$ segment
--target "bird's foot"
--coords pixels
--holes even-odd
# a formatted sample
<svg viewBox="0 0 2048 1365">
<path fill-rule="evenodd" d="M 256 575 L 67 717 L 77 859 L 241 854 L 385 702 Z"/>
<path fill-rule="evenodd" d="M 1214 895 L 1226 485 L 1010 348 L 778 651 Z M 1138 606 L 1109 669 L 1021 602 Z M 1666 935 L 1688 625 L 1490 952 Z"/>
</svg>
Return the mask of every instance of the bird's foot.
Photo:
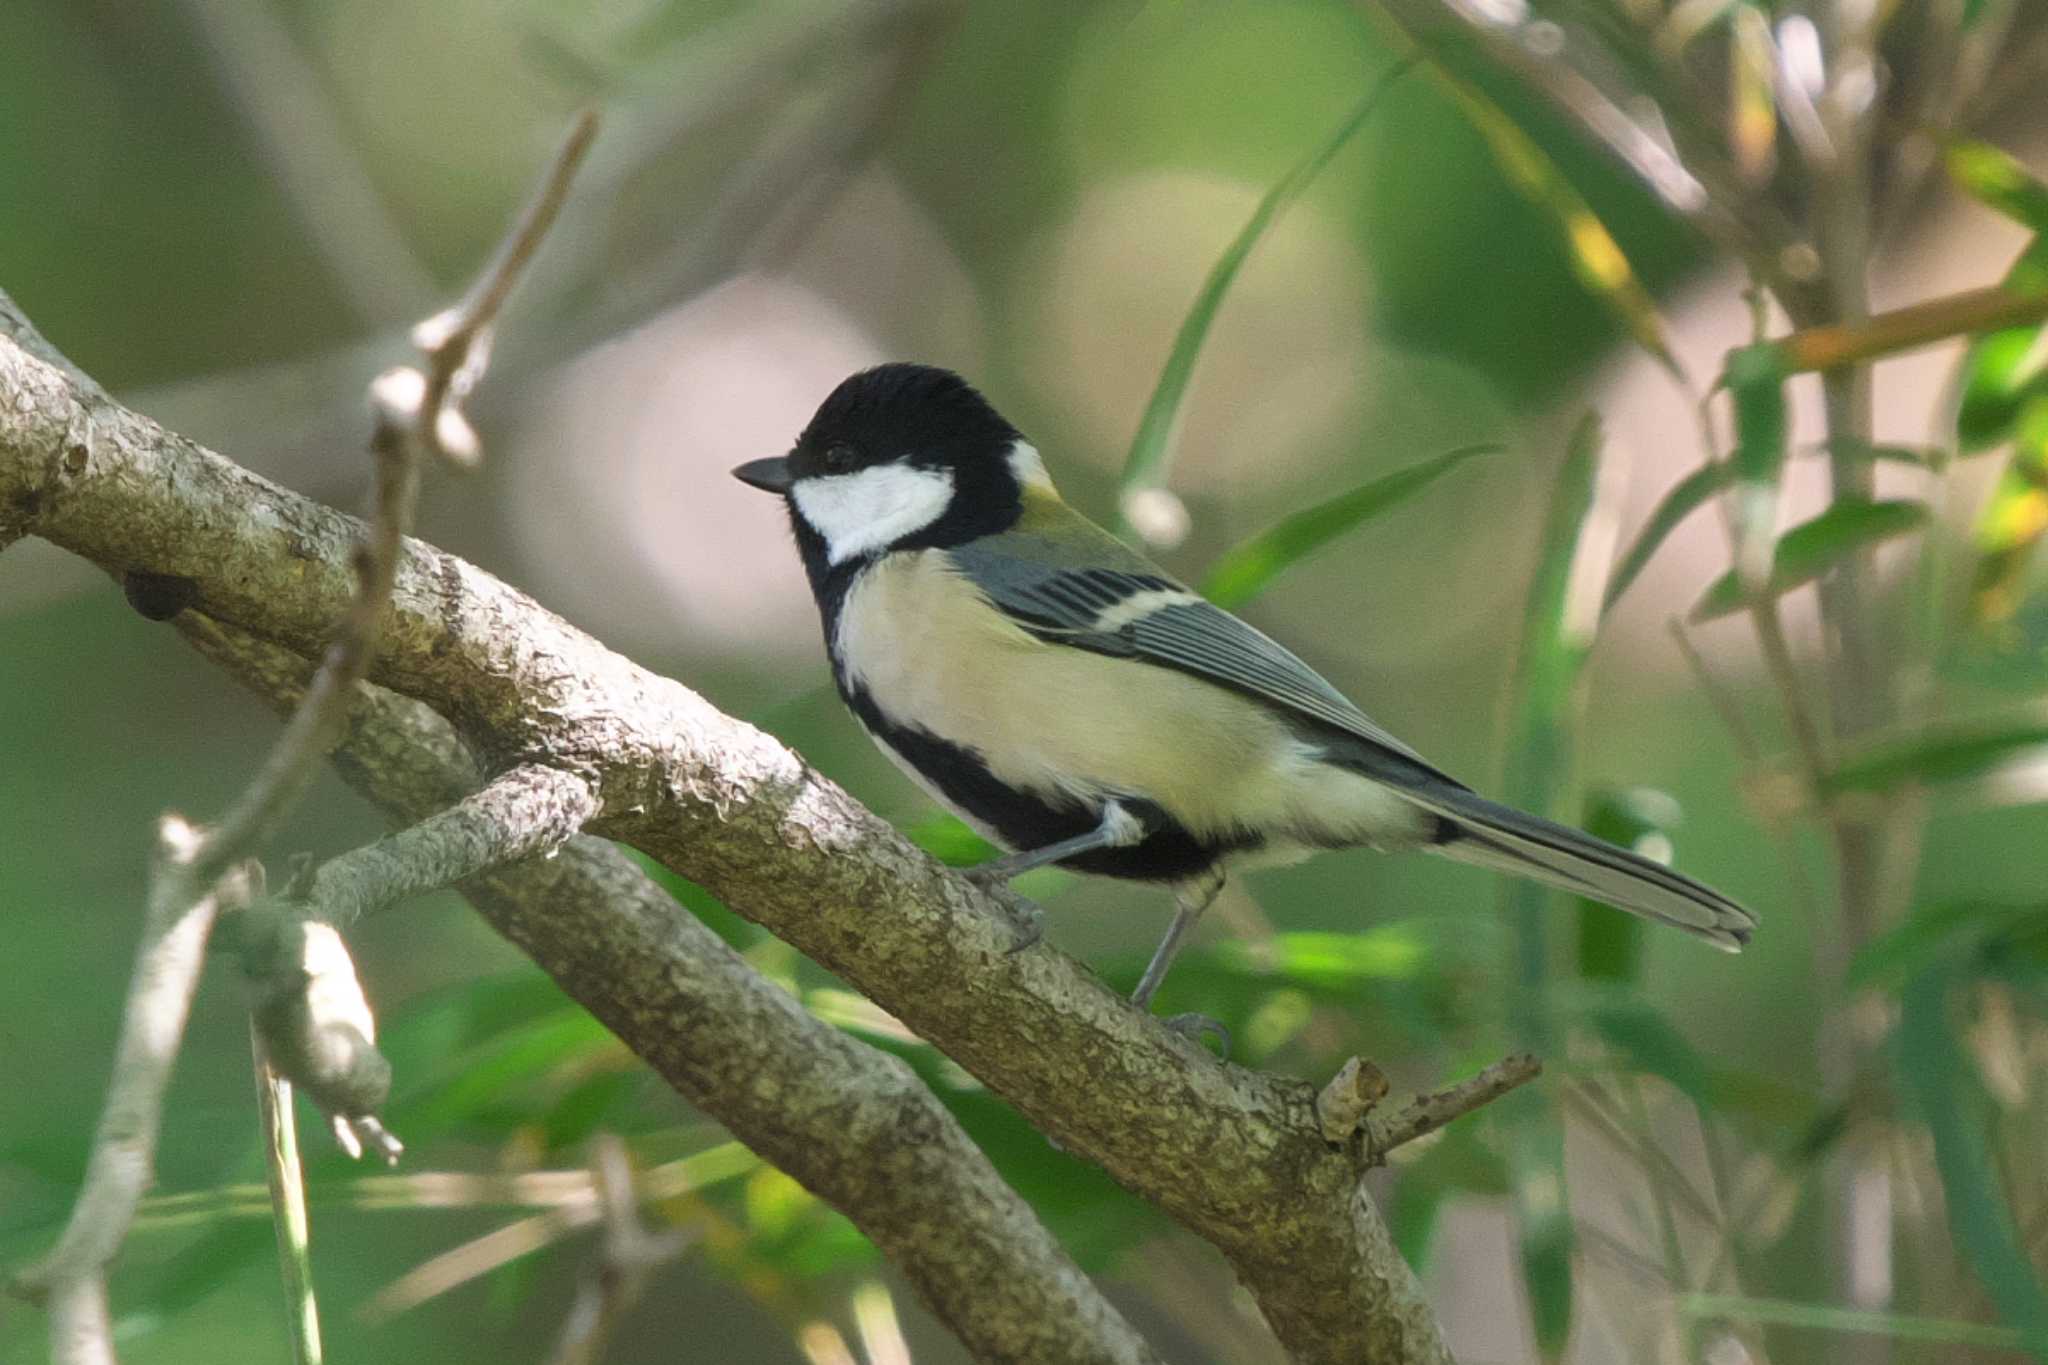
<svg viewBox="0 0 2048 1365">
<path fill-rule="evenodd" d="M 1005 956 L 1014 956 L 1038 944 L 1044 937 L 1046 913 L 1043 907 L 1033 900 L 1019 896 L 1014 898 L 1017 906 L 1017 938 L 1005 951 Z"/>
<path fill-rule="evenodd" d="M 1166 1028 L 1199 1044 L 1206 1035 L 1217 1040 L 1219 1060 L 1228 1060 L 1232 1047 L 1232 1037 L 1227 1027 L 1214 1018 L 1197 1013 L 1184 1013 L 1165 1018 L 1162 1022 Z"/>
</svg>

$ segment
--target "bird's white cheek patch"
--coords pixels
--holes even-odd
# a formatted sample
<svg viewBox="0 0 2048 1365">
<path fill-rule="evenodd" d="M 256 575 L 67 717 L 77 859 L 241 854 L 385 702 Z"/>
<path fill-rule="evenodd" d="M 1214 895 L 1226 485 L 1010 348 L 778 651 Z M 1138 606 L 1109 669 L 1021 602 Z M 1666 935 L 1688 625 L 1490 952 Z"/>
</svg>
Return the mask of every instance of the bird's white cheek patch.
<svg viewBox="0 0 2048 1365">
<path fill-rule="evenodd" d="M 950 503 L 954 487 L 952 472 L 897 464 L 878 465 L 850 474 L 810 478 L 795 483 L 791 493 L 800 516 L 825 540 L 830 562 L 836 565 L 856 556 L 883 548 L 941 518 Z"/>
</svg>

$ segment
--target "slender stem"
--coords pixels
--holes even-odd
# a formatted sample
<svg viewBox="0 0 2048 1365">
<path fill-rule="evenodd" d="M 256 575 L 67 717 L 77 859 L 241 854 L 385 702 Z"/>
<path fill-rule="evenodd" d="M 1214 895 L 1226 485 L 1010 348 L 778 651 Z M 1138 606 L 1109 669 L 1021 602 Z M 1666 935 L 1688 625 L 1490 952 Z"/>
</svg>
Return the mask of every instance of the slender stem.
<svg viewBox="0 0 2048 1365">
<path fill-rule="evenodd" d="M 299 1365 L 320 1365 L 323 1355 L 316 1298 L 311 1275 L 310 1230 L 304 1177 L 299 1155 L 292 1086 L 269 1067 L 263 1042 L 252 1021 L 251 1042 L 267 1172 L 294 1356 Z"/>
</svg>

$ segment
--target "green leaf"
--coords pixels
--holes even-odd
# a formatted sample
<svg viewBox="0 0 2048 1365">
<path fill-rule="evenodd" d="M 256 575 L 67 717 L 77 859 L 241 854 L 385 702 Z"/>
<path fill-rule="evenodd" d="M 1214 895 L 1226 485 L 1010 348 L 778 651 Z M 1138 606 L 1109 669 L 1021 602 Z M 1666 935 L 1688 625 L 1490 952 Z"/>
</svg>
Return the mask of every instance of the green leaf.
<svg viewBox="0 0 2048 1365">
<path fill-rule="evenodd" d="M 1817 517 L 1789 531 L 1779 540 L 1765 591 L 1777 596 L 1821 577 L 1842 560 L 1860 550 L 1921 528 L 1929 518 L 1925 504 L 1908 500 L 1874 501 L 1844 498 Z M 1696 623 L 1742 610 L 1748 600 L 1733 569 L 1714 581 L 1692 610 L 1689 618 Z"/>
<path fill-rule="evenodd" d="M 2025 404 L 2014 422 L 2012 454 L 1972 532 L 1979 556 L 1971 579 L 1971 617 L 1977 624 L 2004 623 L 2017 614 L 2024 601 L 2028 567 L 2038 544 L 2048 532 L 2048 383 Z"/>
<path fill-rule="evenodd" d="M 1722 379 L 1730 393 L 1734 411 L 1736 445 L 1730 459 L 1734 493 L 1735 576 L 1743 585 L 1763 582 L 1771 572 L 1776 551 L 1776 518 L 1779 489 L 1788 448 L 1788 414 L 1785 395 L 1786 372 L 1783 356 L 1773 343 L 1755 343 L 1730 352 Z"/>
<path fill-rule="evenodd" d="M 1553 161 L 1519 124 L 1476 86 L 1453 73 L 1440 62 L 1432 62 L 1432 73 L 1457 101 L 1511 184 L 1548 217 L 1555 227 L 1575 276 L 1591 294 L 1610 309 L 1639 345 L 1683 384 L 1686 375 L 1667 344 L 1662 321 L 1652 298 L 1636 276 L 1624 252 L 1592 208 Z"/>
<path fill-rule="evenodd" d="M 2048 930 L 2048 904 L 2016 905 L 1966 901 L 1945 903 L 1920 909 L 1862 948 L 1852 961 L 1845 982 L 1853 990 L 1893 985 L 1919 975 L 1944 962 L 1952 962 L 1977 953 L 1988 943 L 2016 932 Z"/>
<path fill-rule="evenodd" d="M 1649 857 L 1661 852 L 1667 859 L 1671 848 L 1668 832 L 1681 818 L 1680 806 L 1668 794 L 1646 788 L 1602 789 L 1587 805 L 1583 827 L 1594 836 Z M 1619 983 L 1634 981 L 1639 971 L 1644 922 L 1638 917 L 1620 913 L 1601 903 L 1581 897 L 1576 901 L 1579 973 L 1586 980 Z"/>
<path fill-rule="evenodd" d="M 1992 726 L 1972 725 L 1939 727 L 1896 740 L 1885 741 L 1848 754 L 1820 784 L 1823 797 L 1855 792 L 1883 791 L 1908 783 L 1941 783 L 1979 778 L 2013 764 L 2048 759 L 2048 723 L 2030 720 L 2007 725 Z"/>
<path fill-rule="evenodd" d="M 1133 496 L 1146 489 L 1164 487 L 1170 457 L 1172 436 L 1197 360 L 1222 303 L 1245 262 L 1271 225 L 1304 191 L 1366 123 L 1392 85 L 1416 63 L 1414 58 L 1403 58 L 1386 69 L 1354 107 L 1309 154 L 1267 191 L 1239 232 L 1212 267 L 1181 325 L 1132 440 L 1121 478 L 1118 529 L 1129 529 L 1128 508 Z"/>
<path fill-rule="evenodd" d="M 1610 610 L 1642 572 L 1666 539 L 1688 516 L 1728 486 L 1734 476 L 1734 465 L 1723 460 L 1696 468 L 1664 495 L 1629 548 L 1620 556 L 1611 577 L 1602 610 Z M 1872 461 L 1907 464 L 1919 468 L 1936 468 L 1941 453 L 1908 446 L 1874 444 L 1856 441 L 1851 456 Z M 1806 453 L 1827 453 L 1823 449 Z"/>
<path fill-rule="evenodd" d="M 1690 1294 L 1679 1299 L 1679 1311 L 1686 1318 L 1749 1323 L 1821 1331 L 1879 1336 L 1900 1340 L 1992 1349 L 2017 1349 L 2021 1344 L 2020 1334 L 2010 1329 L 1969 1322 L 1771 1299 L 1755 1299 L 1730 1295 Z"/>
<path fill-rule="evenodd" d="M 1513 1122 L 1509 1159 L 1515 1182 L 1514 1200 L 1519 1261 L 1529 1301 L 1535 1338 L 1541 1356 L 1549 1363 L 1563 1359 L 1572 1327 L 1574 1233 L 1564 1179 L 1563 1130 L 1548 1105 L 1525 1101 L 1511 1107 L 1533 1111 Z M 1527 1087 L 1497 1102 L 1505 1106 L 1532 1091 Z"/>
<path fill-rule="evenodd" d="M 1638 1002 L 1611 1002 L 1596 1005 L 1585 1012 L 1586 1022 L 1637 1071 L 1664 1079 L 1701 1107 L 1714 1103 L 1715 1078 L 1711 1067 L 1686 1038 L 1665 1017 L 1649 1005 Z"/>
<path fill-rule="evenodd" d="M 2032 175 L 2016 158 L 1999 148 L 1980 141 L 1959 139 L 1947 143 L 1944 160 L 1949 177 L 1963 190 L 1993 210 L 2040 232 L 2048 232 L 2048 187 Z"/>
<path fill-rule="evenodd" d="M 1956 421 L 1958 446 L 1968 454 L 1992 448 L 2012 438 L 2028 408 L 2048 395 L 2048 344 L 2040 327 L 2018 327 L 1992 332 L 1974 341 L 1963 363 L 1963 390 Z"/>
<path fill-rule="evenodd" d="M 1230 970 L 1266 978 L 1275 977 L 1304 986 L 1337 991 L 1352 991 L 1380 982 L 1414 978 L 1431 968 L 1431 948 L 1412 923 L 1396 922 L 1355 934 L 1302 932 L 1279 934 L 1257 945 L 1234 939 L 1218 945 L 1214 953 L 1219 964 Z"/>
<path fill-rule="evenodd" d="M 1992 1108 L 1968 1060 L 1961 1053 L 1948 1016 L 1950 987 L 1957 981 L 1952 971 L 1934 970 L 1915 978 L 1902 994 L 1898 1031 L 1898 1070 L 1904 1092 L 1930 1130 L 1952 1237 L 1985 1287 L 2000 1316 L 2020 1334 L 2022 1348 L 2039 1360 L 2048 1361 L 2048 1298 L 2026 1254 L 2011 1211 L 2001 1191 L 1987 1137 Z"/>
<path fill-rule="evenodd" d="M 1576 427 L 1552 498 L 1535 573 L 1527 593 L 1516 668 L 1506 801 L 1536 814 L 1558 809 L 1576 740 L 1581 678 L 1598 619 L 1604 561 L 1587 553 L 1583 536 L 1594 502 L 1603 444 L 1598 415 L 1589 412 Z M 1533 1085 L 1508 1095 L 1498 1106 L 1508 1131 L 1520 1262 L 1537 1343 L 1546 1361 L 1561 1358 L 1571 1333 L 1574 1232 L 1566 1196 L 1562 1125 L 1549 1092 Z M 1548 1051 L 1550 977 L 1547 914 L 1552 892 L 1519 878 L 1506 884 L 1503 901 L 1514 936 L 1510 1017 L 1517 1044 L 1541 1053 Z"/>
<path fill-rule="evenodd" d="M 1645 526 L 1618 561 L 1605 594 L 1602 611 L 1611 609 L 1642 572 L 1667 537 L 1695 510 L 1704 505 L 1729 482 L 1733 469 L 1727 463 L 1711 463 L 1694 470 L 1666 493 L 1657 505 Z"/>
<path fill-rule="evenodd" d="M 1223 553 L 1201 583 L 1201 592 L 1220 607 L 1235 608 L 1252 599 L 1288 568 L 1305 559 L 1339 537 L 1403 503 L 1471 457 L 1501 452 L 1504 448 L 1491 442 L 1461 447 L 1375 479 L 1294 514 Z"/>
<path fill-rule="evenodd" d="M 926 820 L 906 831 L 907 837 L 919 847 L 948 866 L 957 867 L 971 866 L 998 856 L 1000 851 L 954 816 L 941 814 Z"/>
</svg>

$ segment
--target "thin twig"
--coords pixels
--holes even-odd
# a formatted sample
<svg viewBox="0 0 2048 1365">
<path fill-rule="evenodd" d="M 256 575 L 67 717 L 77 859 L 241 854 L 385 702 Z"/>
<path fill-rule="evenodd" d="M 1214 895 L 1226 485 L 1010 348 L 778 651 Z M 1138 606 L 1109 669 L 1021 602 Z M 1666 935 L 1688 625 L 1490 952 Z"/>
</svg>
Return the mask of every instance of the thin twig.
<svg viewBox="0 0 2048 1365">
<path fill-rule="evenodd" d="M 479 344 L 549 222 L 596 125 L 588 114 L 579 120 L 538 195 L 476 288 L 457 308 L 428 321 L 444 323 L 425 350 L 429 371 L 390 370 L 371 386 L 377 425 L 371 442 L 375 473 L 369 533 L 357 556 L 358 587 L 307 691 L 256 775 L 216 825 L 203 831 L 172 815 L 162 822 L 140 956 L 130 985 L 122 1036 L 86 1180 L 59 1245 L 44 1262 L 16 1280 L 17 1288 L 51 1302 L 52 1355 L 65 1365 L 113 1360 L 105 1309 L 104 1271 L 127 1232 L 150 1177 L 163 1100 L 211 928 L 223 898 L 222 879 L 291 808 L 342 731 L 351 694 L 376 652 L 417 495 L 419 450 L 449 451 L 449 438 L 469 433 L 459 403 L 482 373 L 488 348 Z M 247 899 L 245 885 L 231 894 Z"/>
<path fill-rule="evenodd" d="M 275 1226 L 294 1356 L 299 1365 L 319 1365 L 323 1357 L 316 1296 L 311 1279 L 310 1230 L 306 1204 L 306 1188 L 298 1149 L 292 1085 L 269 1066 L 263 1040 L 252 1019 L 251 1042 L 271 1207 L 275 1212 Z"/>
<path fill-rule="evenodd" d="M 1333 1143 L 1343 1142 L 1356 1132 L 1374 1106 L 1388 1094 L 1390 1086 L 1384 1074 L 1375 1064 L 1355 1056 L 1348 1060 L 1318 1094 L 1315 1105 L 1317 1120 L 1325 1139 Z"/>
<path fill-rule="evenodd" d="M 107 1328 L 105 1270 L 123 1240 L 141 1196 L 151 1179 L 165 1092 L 204 959 L 205 944 L 224 897 L 242 900 L 249 890 L 245 879 L 191 899 L 184 894 L 188 881 L 166 870 L 186 868 L 203 836 L 179 816 L 167 815 L 159 825 L 158 872 L 153 876 L 142 941 L 127 993 L 122 1026 L 104 1107 L 79 1195 L 58 1244 L 43 1261 L 15 1278 L 14 1290 L 49 1307 L 52 1359 L 62 1365 L 85 1365 L 114 1359 Z"/>
<path fill-rule="evenodd" d="M 1539 1076 L 1542 1064 L 1533 1054 L 1515 1054 L 1494 1063 L 1465 1081 L 1419 1096 L 1394 1114 L 1369 1118 L 1365 1124 L 1365 1147 L 1368 1164 L 1380 1164 L 1392 1151 L 1437 1130 Z"/>
<path fill-rule="evenodd" d="M 552 1358 L 554 1365 L 592 1365 L 599 1360 L 619 1320 L 640 1297 L 651 1272 L 682 1254 L 691 1239 L 678 1228 L 652 1233 L 641 1225 L 631 1165 L 623 1143 L 614 1135 L 602 1134 L 594 1142 L 592 1170 L 604 1226 L 598 1262 L 584 1275 L 566 1318 Z"/>
<path fill-rule="evenodd" d="M 599 811 L 599 803 L 588 782 L 572 773 L 524 764 L 505 773 L 456 805 L 376 841 L 328 860 L 313 873 L 305 901 L 308 914 L 345 929 L 362 916 L 420 894 L 452 886 L 480 872 L 555 850 Z"/>
</svg>

